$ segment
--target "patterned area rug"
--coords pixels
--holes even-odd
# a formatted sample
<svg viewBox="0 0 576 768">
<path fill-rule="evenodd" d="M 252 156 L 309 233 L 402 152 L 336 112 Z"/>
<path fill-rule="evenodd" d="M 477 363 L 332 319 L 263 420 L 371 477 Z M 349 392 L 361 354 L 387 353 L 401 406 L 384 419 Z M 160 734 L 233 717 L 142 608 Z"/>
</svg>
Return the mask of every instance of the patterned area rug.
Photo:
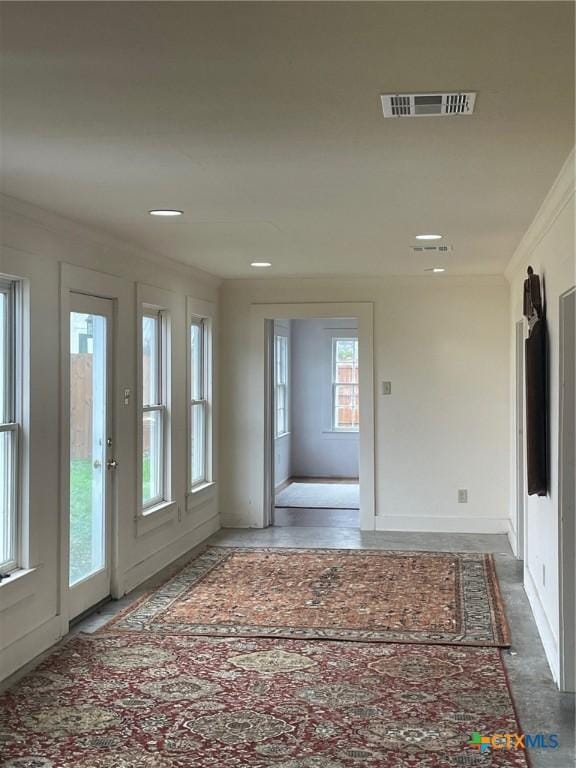
<svg viewBox="0 0 576 768">
<path fill-rule="evenodd" d="M 0 698 L 0 768 L 248 768 L 448 768 L 465 766 L 527 768 L 524 751 L 500 749 L 483 755 L 469 743 L 471 733 L 520 733 L 499 651 L 487 648 L 394 645 L 262 639 L 233 639 L 124 634 L 97 637 L 78 636 Z"/>
<path fill-rule="evenodd" d="M 370 550 L 316 550 L 233 548 L 212 547 L 207 550 L 161 587 L 126 610 L 104 627 L 100 632 L 137 631 L 193 635 L 282 637 L 310 639 L 332 639 L 377 642 L 443 643 L 490 646 L 509 645 L 509 636 L 492 556 L 473 553 L 386 552 Z"/>
</svg>

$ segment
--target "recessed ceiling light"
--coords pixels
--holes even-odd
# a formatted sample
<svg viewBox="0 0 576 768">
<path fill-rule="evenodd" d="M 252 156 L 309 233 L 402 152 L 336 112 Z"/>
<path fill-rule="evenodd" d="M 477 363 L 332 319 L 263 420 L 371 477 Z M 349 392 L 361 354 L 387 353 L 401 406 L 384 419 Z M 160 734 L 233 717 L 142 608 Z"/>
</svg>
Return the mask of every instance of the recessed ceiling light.
<svg viewBox="0 0 576 768">
<path fill-rule="evenodd" d="M 442 239 L 443 236 L 438 234 L 422 234 L 416 236 L 416 239 L 421 240 L 435 240 Z"/>
<path fill-rule="evenodd" d="M 176 209 L 154 209 L 149 211 L 149 214 L 154 216 L 173 217 L 179 216 L 183 215 L 183 211 Z"/>
<path fill-rule="evenodd" d="M 251 262 L 250 266 L 252 267 L 259 268 L 263 268 L 270 267 L 272 263 L 268 262 Z"/>
<path fill-rule="evenodd" d="M 423 271 L 427 272 L 436 273 L 443 273 L 447 270 L 446 269 L 442 267 L 429 267 L 431 268 L 427 268 Z"/>
</svg>

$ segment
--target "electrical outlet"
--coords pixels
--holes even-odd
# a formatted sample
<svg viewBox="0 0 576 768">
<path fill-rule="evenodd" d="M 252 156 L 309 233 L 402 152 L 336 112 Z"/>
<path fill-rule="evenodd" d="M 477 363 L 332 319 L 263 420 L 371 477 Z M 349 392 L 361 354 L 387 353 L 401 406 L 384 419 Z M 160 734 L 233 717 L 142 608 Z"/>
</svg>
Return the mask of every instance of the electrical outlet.
<svg viewBox="0 0 576 768">
<path fill-rule="evenodd" d="M 459 489 L 458 492 L 458 503 L 467 503 L 468 501 L 468 490 L 466 489 Z"/>
</svg>

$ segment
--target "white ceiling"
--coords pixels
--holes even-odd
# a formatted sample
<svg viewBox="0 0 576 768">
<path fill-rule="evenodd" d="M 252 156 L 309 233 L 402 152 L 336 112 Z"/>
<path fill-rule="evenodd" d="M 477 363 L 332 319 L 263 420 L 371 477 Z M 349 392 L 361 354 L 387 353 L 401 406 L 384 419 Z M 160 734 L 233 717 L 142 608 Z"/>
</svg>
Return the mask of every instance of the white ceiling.
<svg viewBox="0 0 576 768">
<path fill-rule="evenodd" d="M 441 262 L 453 274 L 501 273 L 574 143 L 574 5 L 568 2 L 460 3 L 276 3 L 34 3 L 2 3 L 2 155 L 3 191 L 157 252 L 224 277 L 254 276 L 250 260 L 272 260 L 266 275 L 340 275 L 421 274 L 424 268 Z M 476 113 L 471 117 L 383 120 L 379 93 L 420 91 L 477 90 Z M 417 233 L 440 231 L 455 252 L 436 260 L 412 254 L 408 247 Z M 181 219 L 155 219 L 146 210 L 173 206 L 186 211 Z"/>
</svg>

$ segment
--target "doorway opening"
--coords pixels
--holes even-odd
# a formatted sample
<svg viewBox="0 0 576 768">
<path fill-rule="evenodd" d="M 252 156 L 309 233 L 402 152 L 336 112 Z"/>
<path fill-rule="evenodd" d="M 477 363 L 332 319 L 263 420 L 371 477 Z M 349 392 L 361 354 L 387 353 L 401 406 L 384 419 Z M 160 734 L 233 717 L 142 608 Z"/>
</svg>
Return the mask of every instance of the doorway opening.
<svg viewBox="0 0 576 768">
<path fill-rule="evenodd" d="M 272 321 L 270 347 L 272 417 L 273 483 L 273 526 L 290 526 L 360 528 L 360 492 L 359 477 L 360 409 L 358 324 L 356 318 L 320 318 L 290 319 L 283 318 Z"/>
</svg>

